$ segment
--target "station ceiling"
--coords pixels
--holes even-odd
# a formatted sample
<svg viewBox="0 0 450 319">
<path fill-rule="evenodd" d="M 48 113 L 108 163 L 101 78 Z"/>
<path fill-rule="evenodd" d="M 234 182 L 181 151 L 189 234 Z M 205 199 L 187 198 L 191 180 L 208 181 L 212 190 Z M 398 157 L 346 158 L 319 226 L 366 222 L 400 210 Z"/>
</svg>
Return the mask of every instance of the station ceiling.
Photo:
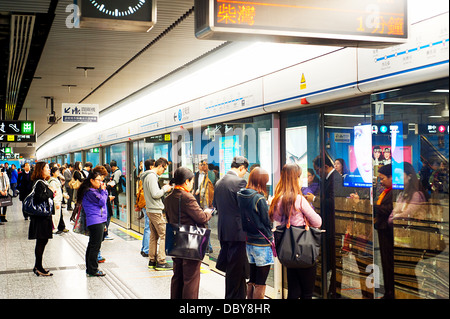
<svg viewBox="0 0 450 319">
<path fill-rule="evenodd" d="M 71 27 L 67 22 L 71 13 L 70 7 L 74 0 L 1 0 L 0 5 L 0 105 L 3 120 L 32 120 L 36 121 L 37 142 L 29 145 L 19 143 L 9 144 L 15 153 L 19 153 L 26 158 L 34 155 L 36 148 L 75 125 L 61 122 L 62 103 L 78 103 L 99 104 L 101 111 L 111 106 L 135 92 L 147 86 L 221 46 L 224 42 L 199 40 L 194 36 L 194 0 L 157 0 L 157 24 L 148 32 L 137 32 L 98 30 Z M 48 116 L 51 112 L 51 97 L 57 120 L 57 124 L 48 124 Z M 11 61 L 18 61 L 15 68 L 10 67 Z"/>
</svg>

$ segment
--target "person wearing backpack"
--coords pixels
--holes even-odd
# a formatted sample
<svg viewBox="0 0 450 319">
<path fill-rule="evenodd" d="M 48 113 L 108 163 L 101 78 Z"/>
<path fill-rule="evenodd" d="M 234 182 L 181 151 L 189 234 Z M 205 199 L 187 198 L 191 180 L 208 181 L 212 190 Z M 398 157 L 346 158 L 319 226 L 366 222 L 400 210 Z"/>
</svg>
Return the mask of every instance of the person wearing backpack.
<svg viewBox="0 0 450 319">
<path fill-rule="evenodd" d="M 136 206 L 135 210 L 139 212 L 144 215 L 139 219 L 143 217 L 145 221 L 144 231 L 143 235 L 141 251 L 141 255 L 144 257 L 148 257 L 149 249 L 150 230 L 150 226 L 149 219 L 146 213 L 146 205 L 143 184 L 143 180 L 140 180 L 137 195 L 136 202 Z M 147 159 L 144 164 L 145 168 L 145 172 L 150 170 L 153 169 L 155 163 L 155 159 Z M 138 175 L 140 176 L 143 175 L 143 172 Z"/>
</svg>

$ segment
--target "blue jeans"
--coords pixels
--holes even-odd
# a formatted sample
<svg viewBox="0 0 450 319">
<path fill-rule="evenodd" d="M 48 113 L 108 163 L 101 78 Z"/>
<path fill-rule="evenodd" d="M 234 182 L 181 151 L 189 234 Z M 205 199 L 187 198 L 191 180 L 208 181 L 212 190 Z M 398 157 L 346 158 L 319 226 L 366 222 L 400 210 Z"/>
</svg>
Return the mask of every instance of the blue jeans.
<svg viewBox="0 0 450 319">
<path fill-rule="evenodd" d="M 148 254 L 149 250 L 150 231 L 149 220 L 149 219 L 146 213 L 146 209 L 144 208 L 143 207 L 142 211 L 144 215 L 145 220 L 145 224 L 142 242 L 142 246 L 141 251 L 147 254 Z"/>
</svg>

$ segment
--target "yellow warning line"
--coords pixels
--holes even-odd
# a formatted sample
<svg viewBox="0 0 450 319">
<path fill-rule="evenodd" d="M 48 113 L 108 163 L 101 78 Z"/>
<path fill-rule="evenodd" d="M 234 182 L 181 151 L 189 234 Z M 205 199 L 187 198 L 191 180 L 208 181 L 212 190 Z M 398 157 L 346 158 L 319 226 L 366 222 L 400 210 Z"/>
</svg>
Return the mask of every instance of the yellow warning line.
<svg viewBox="0 0 450 319">
<path fill-rule="evenodd" d="M 139 240 L 142 240 L 143 238 L 143 236 L 135 232 L 127 230 L 121 227 L 118 227 L 118 229 L 127 234 Z"/>
</svg>

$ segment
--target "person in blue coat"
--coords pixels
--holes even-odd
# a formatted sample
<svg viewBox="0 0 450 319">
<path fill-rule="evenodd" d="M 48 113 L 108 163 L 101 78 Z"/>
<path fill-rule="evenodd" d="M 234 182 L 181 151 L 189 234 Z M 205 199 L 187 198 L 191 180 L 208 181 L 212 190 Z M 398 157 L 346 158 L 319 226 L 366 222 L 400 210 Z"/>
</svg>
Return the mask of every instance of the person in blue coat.
<svg viewBox="0 0 450 319">
<path fill-rule="evenodd" d="M 86 216 L 86 225 L 89 231 L 89 242 L 86 251 L 86 274 L 90 277 L 98 277 L 105 276 L 105 272 L 98 270 L 98 256 L 104 236 L 104 232 L 106 224 L 108 213 L 107 207 L 108 193 L 106 189 L 106 185 L 103 181 L 107 173 L 106 169 L 102 166 L 97 166 L 92 170 L 91 170 L 88 177 L 84 180 L 79 189 L 77 198 L 78 204 L 81 204 Z"/>
<path fill-rule="evenodd" d="M 18 172 L 14 163 L 13 165 L 12 163 L 11 168 L 11 174 L 10 185 L 13 193 L 13 197 L 16 197 L 16 190 L 18 179 Z"/>
</svg>

